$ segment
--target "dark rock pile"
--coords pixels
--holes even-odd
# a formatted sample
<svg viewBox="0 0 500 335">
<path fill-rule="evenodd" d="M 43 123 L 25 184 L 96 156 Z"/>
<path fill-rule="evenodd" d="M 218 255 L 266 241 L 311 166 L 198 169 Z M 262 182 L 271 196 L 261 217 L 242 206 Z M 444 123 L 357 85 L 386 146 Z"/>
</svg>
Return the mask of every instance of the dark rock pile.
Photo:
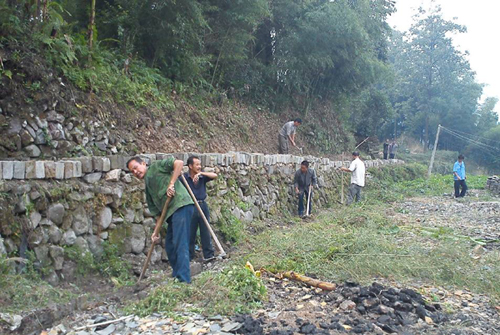
<svg viewBox="0 0 500 335">
<path fill-rule="evenodd" d="M 289 314 L 275 320 L 266 320 L 262 317 L 255 319 L 248 315 L 235 317 L 234 321 L 243 324 L 238 333 L 249 335 L 262 334 L 283 335 L 300 333 L 301 334 L 323 334 L 354 333 L 358 334 L 373 333 L 383 334 L 388 333 L 404 334 L 411 330 L 419 332 L 446 322 L 448 318 L 441 308 L 440 304 L 426 302 L 420 294 L 411 289 L 400 289 L 389 287 L 374 283 L 370 286 L 362 286 L 353 282 L 347 282 L 332 292 L 309 291 L 315 295 L 308 294 L 304 296 L 311 301 L 317 300 L 316 308 L 311 308 L 315 319 L 300 317 L 301 313 Z M 297 309 L 290 306 L 289 311 L 293 312 Z M 295 315 L 295 319 L 291 319 L 290 315 Z"/>
</svg>

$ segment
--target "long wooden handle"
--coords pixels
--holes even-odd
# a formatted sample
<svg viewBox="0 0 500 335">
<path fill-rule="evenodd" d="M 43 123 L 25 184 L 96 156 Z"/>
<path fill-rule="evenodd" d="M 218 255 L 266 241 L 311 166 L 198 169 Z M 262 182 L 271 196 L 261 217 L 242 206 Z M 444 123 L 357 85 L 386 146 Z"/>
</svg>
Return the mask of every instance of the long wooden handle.
<svg viewBox="0 0 500 335">
<path fill-rule="evenodd" d="M 344 172 L 342 169 L 341 174 L 341 204 L 344 204 Z M 341 157 L 342 161 L 342 167 L 344 163 L 344 155 L 343 152 Z"/>
<path fill-rule="evenodd" d="M 168 197 L 163 207 L 162 212 L 156 224 L 153 235 L 155 236 L 158 235 L 162 225 L 165 219 L 167 211 L 167 209 L 172 199 L 172 197 Z M 150 249 L 149 249 L 147 257 L 142 269 L 140 276 L 138 280 L 138 284 L 141 281 L 147 269 L 154 249 L 155 243 L 152 243 Z"/>
<path fill-rule="evenodd" d="M 199 212 L 215 243 L 220 253 L 220 256 L 225 256 L 226 254 L 223 248 L 214 232 L 211 227 L 196 198 L 183 174 L 181 174 L 181 178 L 196 207 Z"/>
<path fill-rule="evenodd" d="M 308 196 L 307 203 L 306 216 L 309 216 L 310 203 L 311 195 L 312 183 L 309 187 Z"/>
</svg>

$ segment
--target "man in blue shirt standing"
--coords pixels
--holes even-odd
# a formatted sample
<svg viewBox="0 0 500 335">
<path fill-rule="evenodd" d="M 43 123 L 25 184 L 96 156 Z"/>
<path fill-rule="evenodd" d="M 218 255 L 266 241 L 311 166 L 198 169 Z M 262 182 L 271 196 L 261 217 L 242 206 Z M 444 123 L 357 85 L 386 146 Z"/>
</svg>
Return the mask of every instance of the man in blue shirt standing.
<svg viewBox="0 0 500 335">
<path fill-rule="evenodd" d="M 197 200 L 208 222 L 210 220 L 209 209 L 206 200 L 207 195 L 205 184 L 217 178 L 217 174 L 212 172 L 202 172 L 200 159 L 196 156 L 190 156 L 187 161 L 189 171 L 184 174 L 185 178 Z M 198 211 L 194 211 L 190 227 L 190 242 L 189 249 L 190 259 L 193 260 L 195 255 L 195 246 L 198 227 L 200 230 L 200 235 L 203 254 L 205 261 L 214 258 L 214 248 L 211 242 L 211 236 L 209 230 Z"/>
<path fill-rule="evenodd" d="M 454 179 L 455 198 L 464 197 L 465 195 L 467 190 L 466 179 L 466 172 L 465 167 L 464 158 L 463 154 L 458 156 L 458 161 L 454 163 L 453 171 Z M 461 192 L 460 190 L 461 187 Z"/>
</svg>

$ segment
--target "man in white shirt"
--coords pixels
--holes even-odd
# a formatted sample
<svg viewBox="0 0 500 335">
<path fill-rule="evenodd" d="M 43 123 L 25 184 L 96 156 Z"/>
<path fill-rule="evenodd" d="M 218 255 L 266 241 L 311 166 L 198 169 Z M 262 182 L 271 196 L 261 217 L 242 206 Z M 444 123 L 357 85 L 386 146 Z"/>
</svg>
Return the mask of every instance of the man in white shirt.
<svg viewBox="0 0 500 335">
<path fill-rule="evenodd" d="M 365 164 L 360 160 L 359 156 L 359 152 L 352 152 L 353 160 L 348 168 L 344 167 L 339 168 L 341 171 L 352 173 L 351 178 L 351 183 L 349 187 L 349 191 L 347 203 L 349 205 L 355 200 L 359 203 L 361 196 L 361 188 L 365 186 Z"/>
</svg>

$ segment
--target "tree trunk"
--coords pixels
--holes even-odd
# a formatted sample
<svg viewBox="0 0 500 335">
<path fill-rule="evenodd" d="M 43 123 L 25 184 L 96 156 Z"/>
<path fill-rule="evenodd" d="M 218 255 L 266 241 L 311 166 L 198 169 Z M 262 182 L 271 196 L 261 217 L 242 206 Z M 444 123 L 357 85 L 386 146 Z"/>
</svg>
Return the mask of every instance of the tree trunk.
<svg viewBox="0 0 500 335">
<path fill-rule="evenodd" d="M 424 140 L 425 145 L 424 147 L 426 152 L 428 150 L 429 144 L 429 117 L 430 116 L 426 115 L 425 120 L 425 127 Z"/>
<path fill-rule="evenodd" d="M 95 23 L 95 14 L 96 0 L 91 0 L 90 18 L 89 22 L 88 37 L 88 46 L 90 51 L 92 50 L 93 44 L 93 35 Z"/>
<path fill-rule="evenodd" d="M 42 21 L 45 22 L 47 19 L 48 18 L 47 13 L 47 9 L 49 0 L 44 0 L 43 3 L 42 17 Z M 38 13 L 37 14 L 38 16 Z"/>
</svg>

